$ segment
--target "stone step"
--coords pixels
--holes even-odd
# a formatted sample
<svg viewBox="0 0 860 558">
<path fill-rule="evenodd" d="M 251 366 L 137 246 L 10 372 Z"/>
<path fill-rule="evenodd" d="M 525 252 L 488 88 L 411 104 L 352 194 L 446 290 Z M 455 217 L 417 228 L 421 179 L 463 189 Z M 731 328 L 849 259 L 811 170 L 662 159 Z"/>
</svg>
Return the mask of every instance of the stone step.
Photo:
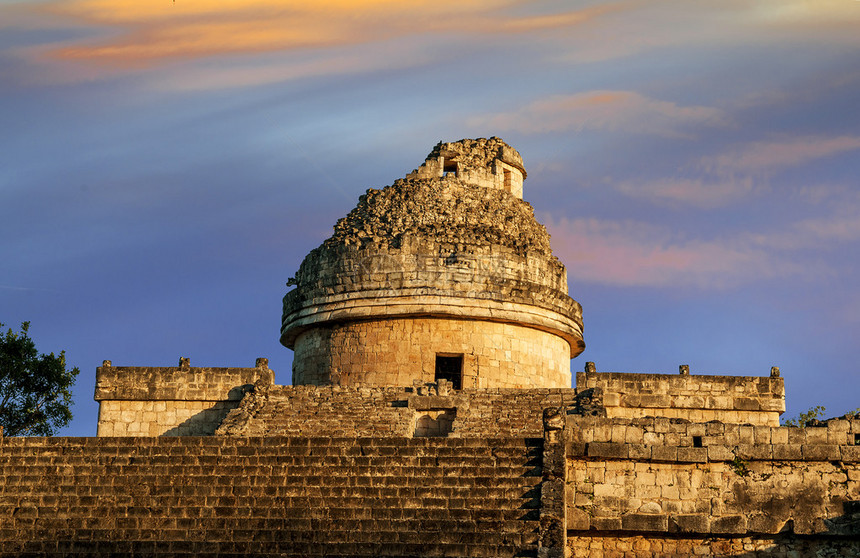
<svg viewBox="0 0 860 558">
<path fill-rule="evenodd" d="M 224 558 L 240 558 L 251 556 L 262 558 L 308 558 L 317 557 L 336 558 L 384 556 L 391 557 L 455 557 L 500 558 L 531 557 L 537 556 L 536 548 L 532 545 L 521 546 L 505 544 L 471 543 L 440 543 L 436 542 L 408 543 L 399 541 L 358 543 L 349 542 L 341 543 L 315 542 L 248 542 L 154 541 L 69 541 L 26 543 L 12 543 L 0 551 L 0 558 L 36 558 L 73 556 L 77 558 L 102 558 L 106 556 L 162 556 L 176 558 L 192 558 L 215 555 Z"/>
<path fill-rule="evenodd" d="M 226 505 L 230 502 L 242 500 L 259 505 L 279 505 L 286 498 L 302 495 L 320 498 L 378 498 L 382 497 L 419 498 L 507 498 L 511 499 L 539 497 L 540 479 L 529 477 L 530 483 L 525 485 L 520 479 L 501 479 L 487 478 L 485 483 L 433 485 L 413 481 L 412 486 L 388 485 L 378 482 L 383 479 L 368 479 L 365 484 L 356 486 L 304 486 L 296 482 L 281 486 L 264 487 L 229 485 L 211 485 L 194 487 L 193 497 L 214 504 Z M 25 484 L 4 486 L 0 491 L 0 506 L 25 500 L 39 501 L 44 505 L 76 501 L 84 505 L 95 505 L 101 496 L 127 494 L 167 502 L 174 498 L 190 496 L 187 484 L 170 484 L 166 478 L 164 484 L 142 482 L 125 487 L 100 484 L 64 485 L 59 484 L 37 488 Z"/>
<path fill-rule="evenodd" d="M 72 512 L 65 505 L 37 506 L 32 499 L 0 512 L 0 523 L 7 521 L 24 521 L 28 524 L 37 519 L 41 523 L 51 520 L 66 520 L 70 515 L 79 518 L 118 523 L 131 528 L 138 528 L 152 518 L 186 518 L 299 519 L 378 519 L 397 520 L 401 519 L 468 520 L 528 520 L 538 505 L 537 500 L 509 501 L 489 498 L 446 502 L 442 499 L 425 499 L 391 498 L 372 502 L 362 499 L 335 501 L 298 496 L 268 510 L 258 507 L 244 505 L 240 502 L 233 506 L 208 505 L 203 502 L 193 502 L 183 505 L 172 506 L 156 500 L 138 499 L 125 505 L 76 506 Z M 104 514 L 113 514 L 105 519 Z"/>
<path fill-rule="evenodd" d="M 470 448 L 481 452 L 542 448 L 541 438 L 420 438 L 398 437 L 353 438 L 321 437 L 316 438 L 271 436 L 261 437 L 212 437 L 120 437 L 82 438 L 28 438 L 26 443 L 22 443 L 20 438 L 0 438 L 0 456 L 7 454 L 32 455 L 34 448 L 40 448 L 39 455 L 66 455 L 122 454 L 169 453 L 180 455 L 191 453 L 195 455 L 246 454 L 261 455 L 282 453 L 287 448 L 311 448 L 317 451 L 324 451 L 328 448 L 346 448 L 359 447 L 371 452 L 370 448 L 429 448 L 441 452 L 454 448 Z"/>
<path fill-rule="evenodd" d="M 534 556 L 540 496 L 542 441 L 529 439 L 469 440 L 395 438 L 388 439 L 198 438 L 104 438 L 100 439 L 30 440 L 0 439 L 0 557 L 26 555 L 69 556 L 141 554 L 191 558 L 200 554 L 295 556 L 372 556 L 405 555 L 440 556 Z M 77 551 L 59 545 L 84 544 Z"/>
<path fill-rule="evenodd" d="M 332 468 L 297 467 L 275 468 L 259 472 L 250 467 L 237 467 L 235 471 L 228 470 L 216 477 L 203 471 L 175 469 L 161 473 L 142 467 L 120 471 L 100 470 L 84 471 L 78 467 L 74 473 L 46 470 L 35 467 L 26 469 L 27 474 L 21 474 L 20 468 L 0 468 L 0 473 L 6 487 L 38 485 L 45 478 L 56 478 L 55 486 L 75 486 L 100 484 L 107 478 L 119 476 L 137 479 L 149 486 L 174 485 L 177 478 L 188 479 L 188 482 L 206 482 L 211 485 L 250 486 L 260 485 L 263 479 L 272 477 L 282 479 L 284 484 L 301 481 L 304 486 L 359 486 L 373 479 L 373 484 L 383 486 L 496 486 L 493 480 L 515 479 L 517 484 L 528 485 L 540 482 L 541 467 L 508 467 L 504 468 L 482 467 L 400 467 L 391 463 L 388 467 L 354 467 Z"/>
</svg>

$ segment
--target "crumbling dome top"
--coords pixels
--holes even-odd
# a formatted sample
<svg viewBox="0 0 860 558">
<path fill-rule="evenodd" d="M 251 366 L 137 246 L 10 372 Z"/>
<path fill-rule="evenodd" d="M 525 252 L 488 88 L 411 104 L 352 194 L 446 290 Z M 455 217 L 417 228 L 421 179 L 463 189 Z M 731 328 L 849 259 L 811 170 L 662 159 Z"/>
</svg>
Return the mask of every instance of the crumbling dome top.
<svg viewBox="0 0 860 558">
<path fill-rule="evenodd" d="M 427 157 L 423 165 L 409 174 L 406 178 L 433 178 L 454 175 L 463 184 L 501 189 L 513 194 L 522 199 L 522 187 L 526 174 L 520 154 L 498 137 L 491 138 L 465 139 L 454 142 L 439 142 Z"/>
</svg>

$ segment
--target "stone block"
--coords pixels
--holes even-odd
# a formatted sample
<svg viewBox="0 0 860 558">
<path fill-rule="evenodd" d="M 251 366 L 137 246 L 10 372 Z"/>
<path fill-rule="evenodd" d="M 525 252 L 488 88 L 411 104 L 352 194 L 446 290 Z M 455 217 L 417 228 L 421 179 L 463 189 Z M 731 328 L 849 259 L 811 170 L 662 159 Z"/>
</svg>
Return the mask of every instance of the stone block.
<svg viewBox="0 0 860 558">
<path fill-rule="evenodd" d="M 636 460 L 651 460 L 652 456 L 651 446 L 643 444 L 628 444 L 628 453 L 629 459 Z"/>
<path fill-rule="evenodd" d="M 622 530 L 629 531 L 656 532 L 664 532 L 668 531 L 668 516 L 664 514 L 646 514 L 636 513 L 623 515 L 621 519 L 622 526 Z"/>
<path fill-rule="evenodd" d="M 757 411 L 761 409 L 760 401 L 756 398 L 746 397 L 734 397 L 734 407 L 736 410 L 747 411 Z"/>
<path fill-rule="evenodd" d="M 747 529 L 749 532 L 766 534 L 776 534 L 781 532 L 785 527 L 787 518 L 782 516 L 776 516 L 769 514 L 753 513 L 748 516 Z"/>
<path fill-rule="evenodd" d="M 748 460 L 770 460 L 773 458 L 772 453 L 772 446 L 769 444 L 755 445 L 757 444 L 738 444 L 735 454 L 741 459 Z"/>
<path fill-rule="evenodd" d="M 839 446 L 834 445 L 816 444 L 805 444 L 801 446 L 801 458 L 805 461 L 829 461 L 838 460 L 842 458 Z"/>
<path fill-rule="evenodd" d="M 747 532 L 746 519 L 744 515 L 726 515 L 724 516 L 711 518 L 710 523 L 710 532 L 716 534 L 739 534 Z"/>
<path fill-rule="evenodd" d="M 771 442 L 773 445 L 784 444 L 788 444 L 788 429 L 781 427 L 773 428 L 771 434 Z"/>
<path fill-rule="evenodd" d="M 652 446 L 652 455 L 651 459 L 655 461 L 677 462 L 677 452 L 678 448 L 674 446 Z"/>
<path fill-rule="evenodd" d="M 825 427 L 808 427 L 804 429 L 805 431 L 806 439 L 804 443 L 808 445 L 819 444 L 828 444 L 827 439 L 828 429 Z"/>
<path fill-rule="evenodd" d="M 585 531 L 591 528 L 591 517 L 589 513 L 582 509 L 572 506 L 568 506 L 567 515 L 567 530 L 578 530 Z"/>
<path fill-rule="evenodd" d="M 772 454 L 774 460 L 798 460 L 802 459 L 801 444 L 776 444 L 772 446 Z"/>
<path fill-rule="evenodd" d="M 855 446 L 842 446 L 840 449 L 841 455 L 841 459 L 846 462 L 860 462 L 860 445 Z"/>
<path fill-rule="evenodd" d="M 617 531 L 622 529 L 622 521 L 621 517 L 615 516 L 609 517 L 607 516 L 591 517 L 591 528 L 596 531 Z"/>
<path fill-rule="evenodd" d="M 713 462 L 722 461 L 731 461 L 734 457 L 734 455 L 729 447 L 721 445 L 710 445 L 706 448 L 708 453 L 708 460 Z"/>
<path fill-rule="evenodd" d="M 704 514 L 677 514 L 669 517 L 669 531 L 679 533 L 691 533 L 704 534 L 710 532 L 710 521 L 708 515 Z"/>
<path fill-rule="evenodd" d="M 703 447 L 698 448 L 694 447 L 679 447 L 677 450 L 677 461 L 681 462 L 702 463 L 706 463 L 708 460 L 708 449 Z"/>
<path fill-rule="evenodd" d="M 572 442 L 568 442 L 565 447 L 565 452 L 568 458 L 575 457 L 582 457 L 586 455 L 586 449 L 588 444 L 584 443 Z"/>
<path fill-rule="evenodd" d="M 591 457 L 615 459 L 628 459 L 628 448 L 626 444 L 616 443 L 605 443 L 593 442 L 588 444 L 587 451 L 588 456 Z"/>
</svg>

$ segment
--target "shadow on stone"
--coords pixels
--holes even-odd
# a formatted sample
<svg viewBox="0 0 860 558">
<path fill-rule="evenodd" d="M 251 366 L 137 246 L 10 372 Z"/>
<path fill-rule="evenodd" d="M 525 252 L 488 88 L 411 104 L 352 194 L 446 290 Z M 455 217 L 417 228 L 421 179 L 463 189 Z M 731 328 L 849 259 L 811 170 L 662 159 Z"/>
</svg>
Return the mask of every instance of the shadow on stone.
<svg viewBox="0 0 860 558">
<path fill-rule="evenodd" d="M 215 434 L 215 432 L 230 411 L 238 407 L 239 401 L 220 401 L 213 403 L 211 407 L 203 410 L 192 416 L 176 426 L 164 432 L 163 436 L 210 436 Z"/>
</svg>

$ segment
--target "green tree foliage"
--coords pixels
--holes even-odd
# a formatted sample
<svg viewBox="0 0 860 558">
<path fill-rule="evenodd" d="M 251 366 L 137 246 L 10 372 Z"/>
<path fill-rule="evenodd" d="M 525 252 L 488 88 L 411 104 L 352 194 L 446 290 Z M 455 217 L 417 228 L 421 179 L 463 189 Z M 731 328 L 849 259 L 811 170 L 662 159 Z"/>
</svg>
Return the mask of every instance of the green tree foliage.
<svg viewBox="0 0 860 558">
<path fill-rule="evenodd" d="M 64 350 L 57 356 L 53 353 L 40 355 L 28 334 L 29 322 L 22 322 L 20 332 L 14 332 L 10 327 L 4 336 L 1 331 L 5 324 L 0 323 L 0 425 L 5 436 L 50 436 L 58 429 L 68 424 L 72 417 L 70 407 L 72 403 L 70 390 L 79 372 L 77 366 L 67 371 Z"/>
<path fill-rule="evenodd" d="M 813 423 L 823 416 L 826 410 L 824 406 L 814 406 L 807 411 L 799 414 L 798 416 L 783 420 L 783 426 L 804 427 L 808 426 L 810 422 Z"/>
</svg>

